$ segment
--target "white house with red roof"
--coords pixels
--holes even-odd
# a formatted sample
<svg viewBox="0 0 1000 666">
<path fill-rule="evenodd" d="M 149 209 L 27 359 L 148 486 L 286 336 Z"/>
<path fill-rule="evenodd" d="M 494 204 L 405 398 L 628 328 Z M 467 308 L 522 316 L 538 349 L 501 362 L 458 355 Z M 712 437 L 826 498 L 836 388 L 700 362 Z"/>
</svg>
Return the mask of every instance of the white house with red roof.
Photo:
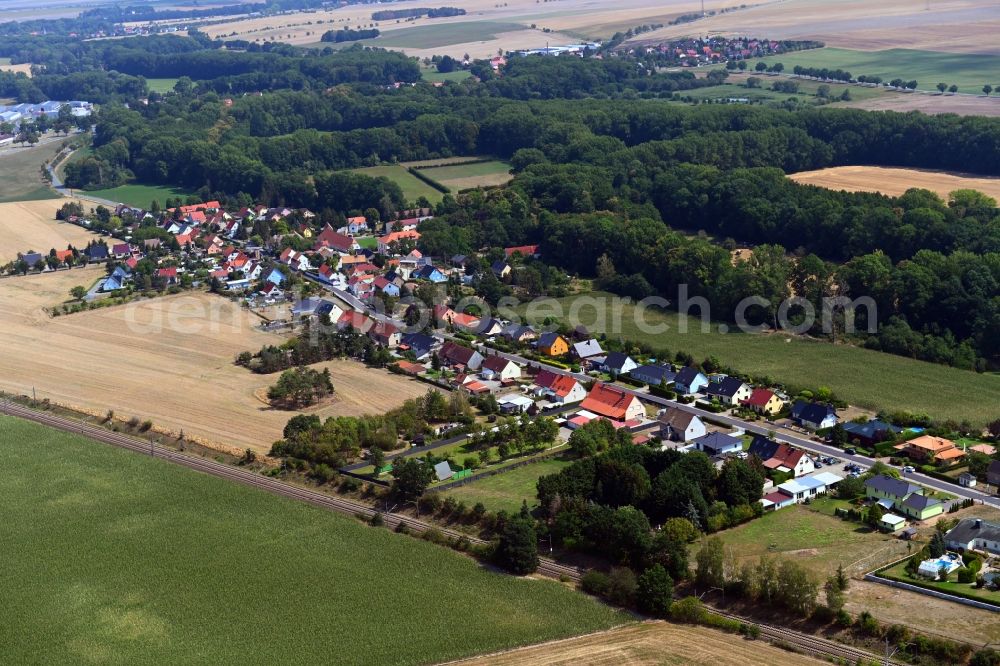
<svg viewBox="0 0 1000 666">
<path fill-rule="evenodd" d="M 544 369 L 539 371 L 534 380 L 534 390 L 536 394 L 547 396 L 551 401 L 566 404 L 570 404 L 582 401 L 587 397 L 587 392 L 579 382 L 570 376 Z"/>
<path fill-rule="evenodd" d="M 605 418 L 620 422 L 640 420 L 645 416 L 645 409 L 638 397 L 613 386 L 602 383 L 596 383 L 581 404 L 581 408 Z"/>
<path fill-rule="evenodd" d="M 378 254 L 389 255 L 392 251 L 392 245 L 409 240 L 415 243 L 420 237 L 420 233 L 415 230 L 401 231 L 388 233 L 378 239 Z"/>
</svg>

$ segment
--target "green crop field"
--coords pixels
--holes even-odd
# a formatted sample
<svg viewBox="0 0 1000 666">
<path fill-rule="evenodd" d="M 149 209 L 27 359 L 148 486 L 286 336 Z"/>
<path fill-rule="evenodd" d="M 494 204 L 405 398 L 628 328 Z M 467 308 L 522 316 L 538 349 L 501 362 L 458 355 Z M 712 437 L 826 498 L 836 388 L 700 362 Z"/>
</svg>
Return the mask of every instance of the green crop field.
<svg viewBox="0 0 1000 666">
<path fill-rule="evenodd" d="M 816 81 L 785 77 L 759 75 L 761 82 L 761 88 L 747 88 L 739 78 L 723 84 L 679 92 L 682 97 L 688 97 L 695 100 L 738 98 L 744 98 L 754 102 L 783 102 L 792 97 L 804 103 L 818 103 L 817 93 L 820 85 L 828 85 L 831 99 L 838 100 L 845 89 L 849 90 L 852 101 L 864 100 L 882 96 L 899 94 L 892 91 L 862 86 L 830 83 L 826 84 Z M 769 89 L 772 83 L 781 80 L 792 80 L 800 86 L 798 93 L 779 92 Z"/>
<path fill-rule="evenodd" d="M 709 332 L 702 332 L 699 319 L 686 319 L 687 333 L 680 333 L 681 315 L 674 312 L 649 310 L 643 314 L 650 325 L 666 326 L 667 330 L 656 333 L 642 332 L 636 318 L 636 307 L 611 294 L 596 292 L 587 295 L 607 304 L 604 322 L 597 319 L 593 308 L 581 308 L 578 319 L 593 332 L 605 332 L 611 337 L 647 343 L 656 348 L 690 353 L 699 361 L 711 354 L 740 371 L 759 376 L 767 375 L 791 387 L 805 388 L 828 387 L 838 396 L 852 404 L 872 409 L 896 409 L 925 413 L 937 419 L 966 419 L 975 424 L 983 424 L 996 417 L 995 405 L 1000 404 L 1000 374 L 980 374 L 846 345 L 838 345 L 781 334 L 718 333 L 718 324 L 713 324 Z M 529 318 L 535 323 L 550 315 L 567 317 L 574 297 L 539 301 Z"/>
<path fill-rule="evenodd" d="M 177 78 L 152 78 L 146 80 L 148 88 L 151 92 L 165 93 L 173 91 L 174 87 L 178 80 Z"/>
<path fill-rule="evenodd" d="M 847 70 L 855 77 L 862 75 L 879 76 L 885 81 L 897 78 L 918 81 L 918 90 L 934 90 L 938 82 L 958 85 L 960 92 L 982 94 L 983 84 L 1000 84 L 1000 56 L 981 54 L 961 54 L 905 49 L 891 49 L 879 51 L 865 51 L 836 48 L 824 48 L 802 51 L 763 58 L 765 62 L 781 62 L 789 74 L 795 65 Z M 751 70 L 754 64 L 751 60 Z"/>
<path fill-rule="evenodd" d="M 5 663 L 233 663 L 426 664 L 587 632 L 629 622 L 628 617 L 554 582 L 519 578 L 497 573 L 454 551 L 181 467 L 9 417 L 0 417 L 0 445 L 5 461 L 0 539 L 7 554 L 0 582 L 0 625 L 13 639 L 0 644 L 0 659 Z"/>
<path fill-rule="evenodd" d="M 491 21 L 465 21 L 467 22 L 446 23 L 388 30 L 376 38 L 369 40 L 362 40 L 361 43 L 372 46 L 422 49 L 446 47 L 451 45 L 479 41 L 495 40 L 497 34 L 525 30 L 526 26 L 518 23 Z"/>
<path fill-rule="evenodd" d="M 512 176 L 510 175 L 511 165 L 498 159 L 485 162 L 477 162 L 447 166 L 421 168 L 421 172 L 436 181 L 450 187 L 452 183 L 463 182 L 473 179 L 494 180 L 498 178 L 509 180 Z"/>
<path fill-rule="evenodd" d="M 136 184 L 129 184 L 109 189 L 85 191 L 85 194 L 137 207 L 149 207 L 155 198 L 162 207 L 168 198 L 185 198 L 192 193 L 181 189 L 165 186 L 159 186 Z"/>
<path fill-rule="evenodd" d="M 481 501 L 488 510 L 494 511 L 505 510 L 509 512 L 517 512 L 521 507 L 523 501 L 527 500 L 529 508 L 537 505 L 536 492 L 536 483 L 539 477 L 557 473 L 572 462 L 567 459 L 557 457 L 518 467 L 509 471 L 494 475 L 444 492 L 445 496 L 451 496 L 459 501 L 463 501 L 470 507 Z"/>
<path fill-rule="evenodd" d="M 0 203 L 58 198 L 60 196 L 48 186 L 41 176 L 42 164 L 56 155 L 63 141 L 39 146 L 22 148 L 16 147 L 4 149 L 0 154 Z"/>
<path fill-rule="evenodd" d="M 409 173 L 406 168 L 400 165 L 385 165 L 375 167 L 359 168 L 352 171 L 373 177 L 385 176 L 399 185 L 402 189 L 404 197 L 410 202 L 414 202 L 418 197 L 423 196 L 433 203 L 439 202 L 442 198 L 442 193 Z"/>
</svg>

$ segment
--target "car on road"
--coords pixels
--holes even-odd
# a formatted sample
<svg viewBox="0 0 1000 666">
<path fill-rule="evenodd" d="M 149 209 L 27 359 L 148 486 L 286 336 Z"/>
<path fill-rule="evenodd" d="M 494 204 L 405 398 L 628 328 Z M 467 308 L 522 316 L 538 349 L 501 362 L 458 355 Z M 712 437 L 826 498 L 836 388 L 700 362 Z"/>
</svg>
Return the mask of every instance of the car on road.
<svg viewBox="0 0 1000 666">
<path fill-rule="evenodd" d="M 844 452 L 848 455 L 856 455 L 857 453 L 856 449 L 852 447 L 850 448 L 846 448 Z"/>
<path fill-rule="evenodd" d="M 907 465 L 903 467 L 902 468 L 902 472 L 905 473 L 913 473 L 915 472 L 915 468 L 913 466 Z"/>
</svg>

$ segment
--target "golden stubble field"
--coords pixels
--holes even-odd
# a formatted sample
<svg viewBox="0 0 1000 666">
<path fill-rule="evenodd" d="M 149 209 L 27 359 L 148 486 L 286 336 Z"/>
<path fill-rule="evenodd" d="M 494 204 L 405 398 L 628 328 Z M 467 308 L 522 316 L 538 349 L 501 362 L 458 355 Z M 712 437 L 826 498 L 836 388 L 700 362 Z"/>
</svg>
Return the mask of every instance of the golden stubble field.
<svg viewBox="0 0 1000 666">
<path fill-rule="evenodd" d="M 33 387 L 41 398 L 100 415 L 112 408 L 118 417 L 148 419 L 160 428 L 224 446 L 268 451 L 293 412 L 273 410 L 258 397 L 278 376 L 255 375 L 232 363 L 239 352 L 281 342 L 282 338 L 253 329 L 256 318 L 238 305 L 208 293 L 188 293 L 50 319 L 41 308 L 65 301 L 74 284 L 90 284 L 102 274 L 100 267 L 58 273 L 0 280 L 0 317 L 3 345 L 0 349 L 0 390 L 30 394 Z M 337 398 L 314 412 L 321 417 L 383 412 L 427 391 L 424 384 L 352 361 L 333 361 L 316 367 L 330 367 Z"/>
<path fill-rule="evenodd" d="M 418 44 L 388 47 L 422 58 L 437 54 L 465 55 L 480 58 L 496 54 L 499 49 L 513 50 L 571 43 L 586 39 L 608 38 L 616 32 L 647 23 L 666 23 L 680 15 L 700 10 L 700 0 L 624 0 L 611 5 L 600 0 L 555 0 L 543 3 L 536 0 L 461 0 L 450 5 L 466 9 L 466 16 L 377 22 L 377 26 L 386 38 L 396 39 L 410 29 L 437 26 L 441 32 L 436 35 L 424 35 L 415 41 L 431 40 L 439 43 L 423 45 Z M 256 41 L 280 41 L 297 45 L 318 43 L 323 32 L 331 29 L 368 27 L 372 23 L 371 12 L 387 8 L 380 5 L 349 5 L 335 10 L 293 13 L 275 16 L 244 18 L 204 26 L 202 30 L 211 37 L 231 37 Z M 706 7 L 717 9 L 738 6 L 739 0 L 707 0 Z M 390 9 L 403 9 L 429 6 L 419 0 L 393 2 Z M 471 26 L 449 32 L 448 25 L 482 23 L 483 38 L 475 35 L 476 29 Z M 496 30 L 504 24 L 518 24 L 524 29 Z M 379 46 L 379 39 L 371 44 Z"/>
<path fill-rule="evenodd" d="M 762 641 L 748 641 L 738 636 L 696 626 L 670 624 L 663 622 L 645 622 L 617 629 L 466 660 L 458 663 L 474 666 L 513 666 L 523 664 L 538 666 L 568 666 L 578 664 L 593 666 L 637 666 L 670 665 L 726 666 L 818 665 L 824 662 L 802 655 L 782 650 Z"/>
<path fill-rule="evenodd" d="M 724 34 L 747 35 L 780 39 L 815 39 L 823 41 L 829 46 L 867 50 L 902 48 L 963 53 L 1000 53 L 1000 42 L 995 38 L 1000 29 L 1000 0 L 930 0 L 929 4 L 922 0 L 766 0 L 762 2 L 748 2 L 745 9 L 709 17 L 693 23 L 670 26 L 637 37 L 637 41 L 650 41 L 690 35 Z M 714 3 L 706 2 L 706 9 L 714 9 Z"/>
<path fill-rule="evenodd" d="M 946 200 L 950 192 L 959 189 L 976 189 L 1000 201 L 1000 178 L 977 177 L 931 170 L 865 166 L 843 166 L 791 174 L 787 176 L 798 183 L 810 184 L 836 190 L 876 192 L 894 196 L 901 195 L 909 188 L 921 188 L 933 191 Z"/>
<path fill-rule="evenodd" d="M 55 212 L 70 199 L 52 199 L 48 200 L 0 203 L 0 265 L 16 259 L 17 253 L 32 250 L 46 254 L 51 249 L 63 250 L 70 244 L 78 248 L 84 248 L 89 241 L 100 237 L 79 226 L 55 220 Z"/>
</svg>

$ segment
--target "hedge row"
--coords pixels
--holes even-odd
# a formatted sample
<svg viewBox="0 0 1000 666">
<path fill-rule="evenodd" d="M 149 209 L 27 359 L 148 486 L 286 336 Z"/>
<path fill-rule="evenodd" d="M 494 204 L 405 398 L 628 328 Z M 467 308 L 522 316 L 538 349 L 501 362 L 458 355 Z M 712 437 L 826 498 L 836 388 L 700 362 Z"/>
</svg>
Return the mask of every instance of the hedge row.
<svg viewBox="0 0 1000 666">
<path fill-rule="evenodd" d="M 448 187 L 440 183 L 426 175 L 420 172 L 420 170 L 413 167 L 408 167 L 407 170 L 410 174 L 435 189 L 445 194 L 448 194 L 452 191 Z"/>
</svg>

